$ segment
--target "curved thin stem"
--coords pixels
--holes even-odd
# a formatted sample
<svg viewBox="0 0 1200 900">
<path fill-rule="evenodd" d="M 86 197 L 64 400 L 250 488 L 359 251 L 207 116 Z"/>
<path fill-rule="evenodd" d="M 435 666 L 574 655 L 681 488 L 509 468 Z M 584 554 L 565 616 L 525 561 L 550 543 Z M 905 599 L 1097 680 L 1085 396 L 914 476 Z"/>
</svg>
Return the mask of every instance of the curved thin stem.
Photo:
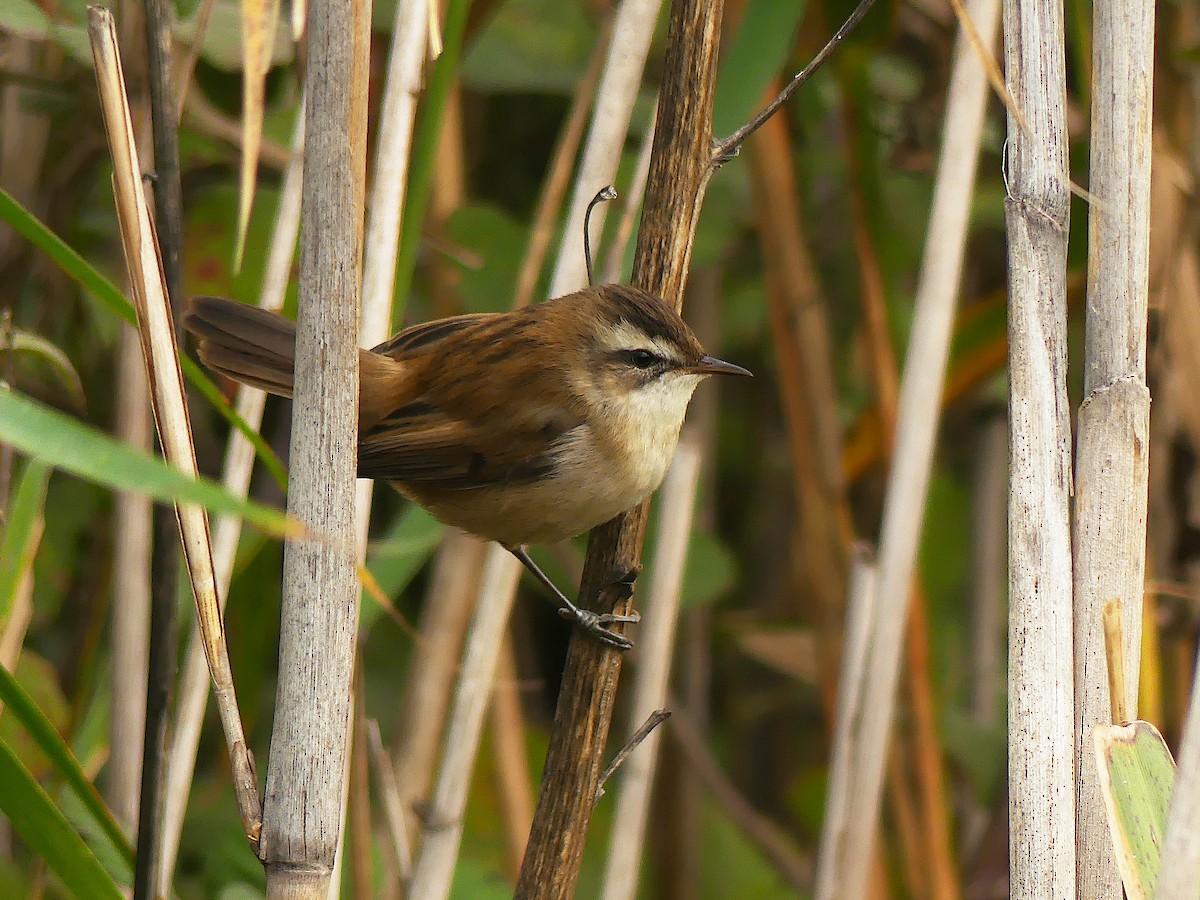
<svg viewBox="0 0 1200 900">
<path fill-rule="evenodd" d="M 718 167 L 738 155 L 743 142 L 781 108 L 798 88 L 808 81 L 829 57 L 836 48 L 861 21 L 874 4 L 875 0 L 862 0 L 847 20 L 806 67 L 798 73 L 771 102 L 752 119 L 728 137 L 714 143 L 712 165 Z"/>
</svg>

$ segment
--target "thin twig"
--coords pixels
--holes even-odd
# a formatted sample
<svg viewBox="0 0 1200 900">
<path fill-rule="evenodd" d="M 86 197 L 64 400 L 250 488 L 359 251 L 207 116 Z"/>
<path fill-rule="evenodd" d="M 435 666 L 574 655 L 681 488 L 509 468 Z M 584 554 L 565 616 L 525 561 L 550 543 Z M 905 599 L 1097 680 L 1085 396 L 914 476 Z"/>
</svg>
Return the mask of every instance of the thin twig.
<svg viewBox="0 0 1200 900">
<path fill-rule="evenodd" d="M 651 733 L 655 728 L 671 716 L 672 710 L 664 708 L 654 711 L 635 732 L 618 752 L 610 763 L 600 775 L 595 797 L 594 804 L 598 803 L 605 793 L 604 786 L 607 781 L 616 771 L 626 759 Z"/>
<path fill-rule="evenodd" d="M 588 285 L 594 284 L 593 259 L 590 236 L 590 221 L 593 210 L 600 203 L 610 201 L 617 197 L 616 188 L 612 185 L 607 185 L 599 190 L 585 208 L 583 236 L 584 253 Z"/>
<path fill-rule="evenodd" d="M 372 773 L 377 782 L 376 790 L 381 798 L 390 841 L 388 845 L 392 854 L 400 882 L 407 882 L 411 874 L 412 862 L 406 819 L 393 768 L 383 745 L 378 722 L 373 719 L 367 719 L 367 737 Z"/>
<path fill-rule="evenodd" d="M 752 119 L 728 137 L 714 143 L 712 165 L 719 166 L 737 156 L 743 142 L 777 112 L 804 83 L 825 63 L 835 49 L 855 28 L 874 4 L 875 0 L 860 0 L 859 4 L 842 26 L 804 69 L 797 73 L 789 83 L 771 102 Z"/>
</svg>

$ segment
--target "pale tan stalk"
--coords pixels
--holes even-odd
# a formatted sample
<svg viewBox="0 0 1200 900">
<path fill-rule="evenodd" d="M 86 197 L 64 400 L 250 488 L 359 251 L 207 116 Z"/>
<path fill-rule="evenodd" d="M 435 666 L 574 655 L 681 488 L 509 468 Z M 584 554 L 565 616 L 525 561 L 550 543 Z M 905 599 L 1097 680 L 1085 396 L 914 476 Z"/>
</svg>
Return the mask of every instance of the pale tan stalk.
<svg viewBox="0 0 1200 900">
<path fill-rule="evenodd" d="M 401 882 L 407 882 L 411 874 L 412 862 L 410 845 L 403 805 L 391 763 L 383 745 L 378 722 L 373 719 L 367 721 L 367 737 L 371 766 L 371 772 L 376 782 L 376 790 L 380 796 L 389 838 L 388 846 L 391 850 L 397 878 Z"/>
<path fill-rule="evenodd" d="M 958 292 L 987 93 L 986 78 L 979 60 L 960 34 L 948 92 L 946 118 L 922 266 L 918 282 L 915 316 L 900 389 L 894 454 L 884 501 L 878 568 L 878 617 L 868 659 L 862 716 L 862 751 L 856 770 L 865 801 L 855 812 L 872 824 L 865 834 L 852 832 L 845 851 L 848 859 L 871 859 L 894 709 L 906 620 L 940 414 L 941 397 Z M 970 9 L 989 45 L 994 41 L 999 0 L 975 0 Z M 861 882 L 854 890 L 836 895 L 854 900 L 863 895 Z"/>
<path fill-rule="evenodd" d="M 680 605 L 683 574 L 689 546 L 702 453 L 691 437 L 683 436 L 661 490 L 659 526 L 653 570 L 649 581 L 628 721 L 628 733 L 632 735 L 651 713 L 668 705 L 668 688 Z M 650 810 L 650 798 L 656 769 L 661 735 L 656 728 L 622 764 L 602 896 L 606 900 L 630 900 L 635 896 Z"/>
<path fill-rule="evenodd" d="M 429 806 L 409 889 L 409 897 L 431 900 L 448 896 L 463 830 L 463 814 L 484 718 L 490 699 L 501 642 L 499 638 L 511 612 L 519 570 L 509 552 L 497 544 L 489 544 L 482 571 L 480 594 L 469 629 L 454 695 L 454 702 L 446 730 L 445 749 L 439 776 Z"/>
<path fill-rule="evenodd" d="M 114 498 L 114 544 L 112 610 L 112 695 L 122 701 L 113 703 L 110 726 L 110 756 L 107 764 L 105 797 L 118 821 L 132 834 L 136 828 L 141 779 L 149 639 L 152 502 L 145 496 L 120 491 Z M 140 341 L 135 330 L 123 327 L 118 360 L 117 433 L 123 443 L 150 452 L 152 419 L 148 398 L 149 392 Z M 204 691 L 208 686 L 207 672 L 201 660 Z"/>
<path fill-rule="evenodd" d="M 354 535 L 358 391 L 358 326 L 364 169 L 366 67 L 355 63 L 370 52 L 359 26 L 370 5 L 347 0 L 315 0 L 308 9 L 307 117 L 297 324 L 288 501 L 289 513 L 317 535 Z M 285 544 L 278 679 L 267 782 L 261 854 L 267 870 L 267 897 L 325 897 L 328 893 L 341 826 L 351 707 L 351 685 L 358 621 L 359 592 L 354 544 L 341 541 L 292 540 Z"/>
<path fill-rule="evenodd" d="M 120 228 L 138 314 L 143 350 L 153 392 L 156 423 L 165 454 L 171 463 L 193 477 L 197 471 L 170 310 L 134 143 L 112 13 L 102 7 L 89 9 L 89 28 L 102 106 L 114 165 L 114 190 Z M 261 804 L 237 706 L 217 598 L 206 512 L 200 507 L 180 504 L 177 509 L 184 549 L 220 713 L 233 771 L 233 785 L 247 838 L 256 846 L 261 827 Z"/>
<path fill-rule="evenodd" d="M 597 95 L 596 104 L 565 220 L 567 224 L 551 281 L 550 296 L 556 297 L 584 287 L 586 283 L 586 271 L 578 229 L 582 224 L 586 207 L 598 190 L 613 182 L 629 128 L 629 122 L 641 83 L 647 55 L 661 6 L 661 0 L 623 0 L 614 20 L 611 43 Z M 603 228 L 605 213 L 603 204 L 593 211 L 591 226 L 592 246 L 596 247 Z"/>
<path fill-rule="evenodd" d="M 396 780 L 406 811 L 406 833 L 414 839 L 422 826 L 417 811 L 427 803 L 433 780 L 440 740 L 443 734 L 466 629 L 481 588 L 480 571 L 487 549 L 486 543 L 461 531 L 451 530 L 444 539 L 435 556 L 420 626 L 420 634 L 410 663 L 391 748 Z"/>
<path fill-rule="evenodd" d="M 164 795 L 162 867 L 159 878 L 159 890 L 164 896 L 170 893 L 207 701 L 209 684 L 203 648 L 198 631 L 193 626 L 178 696 Z M 262 309 L 277 310 L 283 308 L 299 226 L 303 156 L 303 98 L 293 135 L 292 158 L 284 179 L 271 238 L 259 300 Z M 213 530 L 213 553 L 217 590 L 223 609 L 227 599 L 242 527 L 241 518 L 225 515 L 217 517 Z M 239 430 L 231 429 L 222 472 L 222 484 L 231 494 L 247 497 L 256 454 L 253 445 Z M 267 397 L 263 391 L 240 385 L 233 408 L 252 429 L 260 426 Z"/>
<path fill-rule="evenodd" d="M 1123 702 L 1136 719 L 1145 565 L 1150 403 L 1146 367 L 1154 17 L 1154 0 L 1097 0 L 1093 5 L 1094 27 L 1090 193 L 1101 201 L 1090 210 L 1088 284 L 1085 327 L 1084 399 L 1078 411 L 1074 530 L 1075 755 L 1077 888 L 1081 897 L 1120 900 L 1123 894 L 1092 745 L 1094 727 L 1111 723 L 1102 609 L 1109 599 L 1120 599 L 1127 677 Z"/>
<path fill-rule="evenodd" d="M 865 890 L 870 869 L 857 858 L 847 855 L 848 847 L 867 845 L 876 823 L 856 813 L 865 799 L 861 792 L 862 783 L 856 776 L 856 759 L 862 755 L 861 738 L 867 656 L 878 616 L 875 560 L 865 544 L 855 547 L 850 566 L 845 629 L 830 761 L 825 810 L 818 851 L 814 896 L 819 900 L 861 896 Z"/>
<path fill-rule="evenodd" d="M 1060 5 L 1024 0 L 1006 0 L 1004 18 L 1006 77 L 1011 96 L 1027 124 L 1024 128 L 1010 111 L 1008 118 L 1006 218 L 1009 256 L 1010 485 L 1009 502 L 1009 722 L 1008 739 L 1010 894 L 1017 900 L 1071 900 L 1076 896 L 1072 607 L 1072 563 L 1069 506 L 1072 472 L 1070 413 L 1066 387 L 1066 263 L 1070 200 L 1063 173 L 1067 171 L 1066 101 L 1063 10 Z"/>
</svg>

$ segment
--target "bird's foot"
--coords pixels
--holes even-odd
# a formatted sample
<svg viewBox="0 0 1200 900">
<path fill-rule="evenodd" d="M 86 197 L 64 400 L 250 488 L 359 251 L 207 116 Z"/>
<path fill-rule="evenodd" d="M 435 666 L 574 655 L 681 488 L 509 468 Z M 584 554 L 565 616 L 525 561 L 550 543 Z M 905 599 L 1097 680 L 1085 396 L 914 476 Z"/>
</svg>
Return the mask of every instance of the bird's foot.
<svg viewBox="0 0 1200 900">
<path fill-rule="evenodd" d="M 608 627 L 614 624 L 636 624 L 641 618 L 636 611 L 628 615 L 602 614 L 570 604 L 559 609 L 559 615 L 563 618 L 574 622 L 587 633 L 601 642 L 620 651 L 626 651 L 632 649 L 633 643 L 630 639 Z"/>
</svg>

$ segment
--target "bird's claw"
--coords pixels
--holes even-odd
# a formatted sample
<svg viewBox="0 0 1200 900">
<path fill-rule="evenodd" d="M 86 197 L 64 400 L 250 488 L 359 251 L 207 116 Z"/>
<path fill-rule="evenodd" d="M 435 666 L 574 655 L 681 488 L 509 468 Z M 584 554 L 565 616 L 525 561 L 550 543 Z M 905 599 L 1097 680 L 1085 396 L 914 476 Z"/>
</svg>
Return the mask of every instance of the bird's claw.
<svg viewBox="0 0 1200 900">
<path fill-rule="evenodd" d="M 603 643 L 621 651 L 626 651 L 632 648 L 633 642 L 625 636 L 605 627 L 614 624 L 635 624 L 641 620 L 640 614 L 635 611 L 628 615 L 610 614 L 600 614 L 592 611 L 576 607 L 574 608 L 560 608 L 559 613 L 561 617 L 575 622 L 589 634 Z"/>
</svg>

